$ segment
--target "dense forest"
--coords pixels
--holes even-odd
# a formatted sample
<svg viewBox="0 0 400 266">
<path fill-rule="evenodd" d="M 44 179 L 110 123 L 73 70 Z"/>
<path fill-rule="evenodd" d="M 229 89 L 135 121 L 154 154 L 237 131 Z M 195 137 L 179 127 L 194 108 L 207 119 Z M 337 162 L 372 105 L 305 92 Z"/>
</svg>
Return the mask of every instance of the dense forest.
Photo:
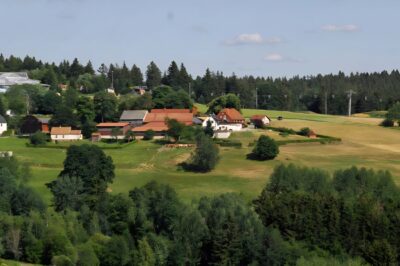
<svg viewBox="0 0 400 266">
<path fill-rule="evenodd" d="M 184 90 L 195 101 L 201 103 L 207 103 L 216 97 L 230 92 L 239 96 L 243 107 L 297 111 L 302 110 L 308 110 L 320 113 L 337 114 L 347 114 L 349 92 L 352 91 L 352 112 L 364 112 L 376 110 L 386 110 L 396 102 L 400 100 L 400 74 L 397 69 L 390 72 L 384 71 L 380 73 L 353 73 L 346 75 L 342 72 L 335 74 L 285 78 L 255 77 L 251 76 L 237 77 L 234 73 L 226 77 L 222 72 L 206 69 L 204 76 L 191 77 L 183 63 L 179 65 L 173 60 L 166 72 L 162 72 L 154 62 L 150 63 L 144 73 L 137 65 L 129 67 L 124 63 L 120 67 L 118 64 L 102 65 L 95 71 L 90 61 L 83 65 L 76 58 L 71 62 L 65 60 L 58 64 L 52 63 L 45 63 L 32 57 L 27 56 L 22 59 L 11 55 L 7 58 L 0 54 L 0 71 L 28 71 L 31 78 L 40 80 L 49 85 L 53 91 L 59 90 L 58 84 L 65 84 L 78 89 L 83 93 L 92 93 L 103 91 L 111 85 L 111 79 L 117 94 L 126 94 L 130 92 L 133 86 L 141 86 L 146 85 L 150 90 L 162 85 L 166 85 L 177 91 Z"/>
<path fill-rule="evenodd" d="M 167 185 L 150 182 L 142 187 L 133 189 L 127 195 L 107 193 L 107 188 L 115 177 L 113 160 L 96 145 L 71 146 L 68 150 L 63 169 L 57 179 L 47 184 L 53 195 L 51 206 L 46 206 L 39 194 L 23 184 L 30 178 L 29 168 L 12 158 L 0 158 L 0 256 L 4 258 L 48 265 L 180 265 L 367 265 L 396 265 L 400 258 L 399 226 L 400 192 L 388 172 L 375 172 L 371 170 L 352 168 L 335 172 L 332 176 L 318 169 L 302 168 L 291 165 L 277 167 L 259 196 L 251 203 L 244 201 L 240 195 L 232 193 L 211 197 L 204 197 L 188 205 L 182 202 L 175 191 Z"/>
</svg>

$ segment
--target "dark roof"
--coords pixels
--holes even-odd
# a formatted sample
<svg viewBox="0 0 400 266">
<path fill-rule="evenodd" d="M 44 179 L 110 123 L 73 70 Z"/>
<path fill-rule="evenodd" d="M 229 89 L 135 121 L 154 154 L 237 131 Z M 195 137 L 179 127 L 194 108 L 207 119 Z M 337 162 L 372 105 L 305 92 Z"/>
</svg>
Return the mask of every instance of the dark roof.
<svg viewBox="0 0 400 266">
<path fill-rule="evenodd" d="M 120 118 L 120 120 L 144 120 L 145 117 L 148 112 L 147 110 L 124 110 Z"/>
<path fill-rule="evenodd" d="M 4 117 L 0 115 L 0 123 L 7 123 L 6 119 Z"/>
</svg>

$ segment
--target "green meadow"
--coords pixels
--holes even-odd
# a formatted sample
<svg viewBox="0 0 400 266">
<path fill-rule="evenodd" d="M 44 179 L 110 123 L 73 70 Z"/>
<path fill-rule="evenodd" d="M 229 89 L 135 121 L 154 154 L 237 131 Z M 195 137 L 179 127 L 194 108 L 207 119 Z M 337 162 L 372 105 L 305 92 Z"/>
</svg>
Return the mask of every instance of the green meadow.
<svg viewBox="0 0 400 266">
<path fill-rule="evenodd" d="M 309 143 L 295 144 L 288 144 L 280 147 L 280 154 L 275 160 L 263 162 L 247 160 L 245 155 L 250 153 L 252 148 L 247 145 L 256 139 L 262 134 L 268 135 L 278 140 L 304 138 L 300 136 L 292 136 L 284 137 L 275 132 L 266 130 L 246 131 L 232 134 L 231 138 L 239 140 L 244 144 L 241 148 L 220 147 L 220 162 L 214 171 L 205 174 L 185 172 L 179 169 L 178 164 L 189 157 L 193 149 L 187 148 L 171 149 L 150 141 L 140 141 L 124 146 L 119 149 L 112 149 L 106 144 L 95 144 L 109 148 L 104 149 L 105 153 L 111 156 L 116 166 L 116 178 L 109 188 L 110 193 L 126 193 L 135 187 L 140 186 L 152 180 L 169 184 L 174 187 L 184 201 L 190 202 L 206 195 L 214 195 L 227 192 L 236 192 L 240 193 L 249 200 L 255 197 L 264 186 L 274 167 L 282 163 L 293 163 L 304 166 L 317 167 L 330 172 L 347 167 L 354 166 L 373 168 L 379 170 L 391 170 L 396 182 L 400 183 L 400 130 L 378 127 L 381 118 L 374 118 L 367 116 L 342 117 L 309 113 L 298 113 L 282 111 L 251 110 L 246 108 L 242 113 L 247 117 L 256 114 L 266 114 L 273 119 L 272 126 L 277 127 L 286 127 L 298 130 L 303 127 L 309 127 L 319 134 L 341 138 L 343 142 L 330 144 Z M 55 143 L 46 148 L 35 148 L 27 146 L 28 140 L 12 137 L 0 138 L 0 151 L 12 151 L 17 158 L 31 167 L 32 176 L 27 183 L 36 190 L 50 203 L 51 195 L 45 184 L 56 178 L 61 170 L 66 153 L 66 149 L 54 148 Z M 283 116 L 283 121 L 276 120 L 277 116 Z M 80 143 L 91 143 L 84 141 Z"/>
</svg>

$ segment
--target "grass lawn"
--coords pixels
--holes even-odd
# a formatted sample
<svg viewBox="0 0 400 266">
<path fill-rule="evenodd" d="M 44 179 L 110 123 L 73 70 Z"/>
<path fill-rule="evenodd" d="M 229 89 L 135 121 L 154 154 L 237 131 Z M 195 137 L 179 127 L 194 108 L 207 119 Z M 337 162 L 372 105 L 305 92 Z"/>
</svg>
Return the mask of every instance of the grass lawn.
<svg viewBox="0 0 400 266">
<path fill-rule="evenodd" d="M 269 117 L 274 118 L 281 115 L 285 118 L 281 121 L 273 119 L 272 126 L 277 127 L 286 127 L 298 130 L 303 127 L 309 127 L 319 134 L 342 138 L 342 142 L 333 144 L 306 143 L 300 144 L 289 144 L 280 147 L 280 154 L 275 160 L 263 162 L 246 160 L 246 155 L 253 149 L 247 145 L 262 134 L 266 134 L 276 139 L 281 139 L 305 138 L 300 136 L 281 136 L 276 132 L 260 130 L 232 134 L 232 138 L 240 140 L 243 144 L 242 149 L 221 147 L 220 152 L 221 160 L 214 171 L 204 174 L 189 173 L 178 169 L 177 164 L 187 159 L 193 150 L 189 148 L 175 149 L 166 148 L 152 142 L 140 141 L 127 146 L 121 149 L 104 149 L 106 153 L 112 157 L 116 167 L 116 178 L 110 188 L 111 193 L 126 193 L 135 187 L 143 185 L 152 179 L 173 186 L 184 201 L 189 202 L 196 200 L 205 195 L 214 195 L 226 192 L 237 192 L 242 194 L 248 201 L 257 196 L 266 183 L 273 168 L 281 163 L 294 163 L 305 166 L 318 167 L 330 172 L 353 165 L 384 170 L 390 170 L 394 176 L 396 182 L 400 184 L 400 130 L 396 130 L 379 127 L 380 118 L 327 116 L 318 114 L 257 110 L 242 110 L 246 117 L 256 113 L 266 113 Z M 45 184 L 56 178 L 61 170 L 66 151 L 65 149 L 44 148 L 32 148 L 26 146 L 28 139 L 8 138 L 0 138 L 0 151 L 13 151 L 15 156 L 21 161 L 30 165 L 32 170 L 32 177 L 27 183 L 34 188 L 50 203 L 51 195 Z"/>
</svg>

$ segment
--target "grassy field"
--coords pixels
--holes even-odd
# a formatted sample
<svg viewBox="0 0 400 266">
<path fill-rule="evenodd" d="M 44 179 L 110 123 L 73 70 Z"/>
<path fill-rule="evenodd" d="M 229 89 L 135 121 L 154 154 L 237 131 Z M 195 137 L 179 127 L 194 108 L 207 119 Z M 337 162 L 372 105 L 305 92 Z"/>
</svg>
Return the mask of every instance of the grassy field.
<svg viewBox="0 0 400 266">
<path fill-rule="evenodd" d="M 188 202 L 196 200 L 205 195 L 212 195 L 228 192 L 239 192 L 248 200 L 253 199 L 259 193 L 266 183 L 270 174 L 275 166 L 282 163 L 294 163 L 305 166 L 319 167 L 330 172 L 353 165 L 391 171 L 397 181 L 400 185 L 400 130 L 378 127 L 381 118 L 327 116 L 316 114 L 258 110 L 243 110 L 244 115 L 248 117 L 255 113 L 264 113 L 272 118 L 279 116 L 285 117 L 281 122 L 273 118 L 272 126 L 276 127 L 286 127 L 298 130 L 303 127 L 309 127 L 319 134 L 342 138 L 342 143 L 330 144 L 307 143 L 301 144 L 291 144 L 280 147 L 280 154 L 275 161 L 262 162 L 246 160 L 246 155 L 253 149 L 247 145 L 261 134 L 266 134 L 276 139 L 304 138 L 300 136 L 283 137 L 275 132 L 258 130 L 253 132 L 234 133 L 231 137 L 243 142 L 243 148 L 221 148 L 221 160 L 215 170 L 210 173 L 204 174 L 188 173 L 178 169 L 177 164 L 187 159 L 190 155 L 192 149 L 170 149 L 151 142 L 141 141 L 127 146 L 122 149 L 104 149 L 106 153 L 112 157 L 116 167 L 116 177 L 109 190 L 113 193 L 125 193 L 137 186 L 141 186 L 151 180 L 167 183 L 175 188 L 184 201 Z M 12 150 L 18 159 L 30 165 L 32 170 L 32 177 L 27 183 L 33 187 L 50 203 L 51 195 L 45 184 L 55 178 L 61 170 L 66 151 L 65 149 L 43 148 L 32 148 L 26 146 L 27 140 L 15 138 L 0 138 L 0 150 Z"/>
</svg>

